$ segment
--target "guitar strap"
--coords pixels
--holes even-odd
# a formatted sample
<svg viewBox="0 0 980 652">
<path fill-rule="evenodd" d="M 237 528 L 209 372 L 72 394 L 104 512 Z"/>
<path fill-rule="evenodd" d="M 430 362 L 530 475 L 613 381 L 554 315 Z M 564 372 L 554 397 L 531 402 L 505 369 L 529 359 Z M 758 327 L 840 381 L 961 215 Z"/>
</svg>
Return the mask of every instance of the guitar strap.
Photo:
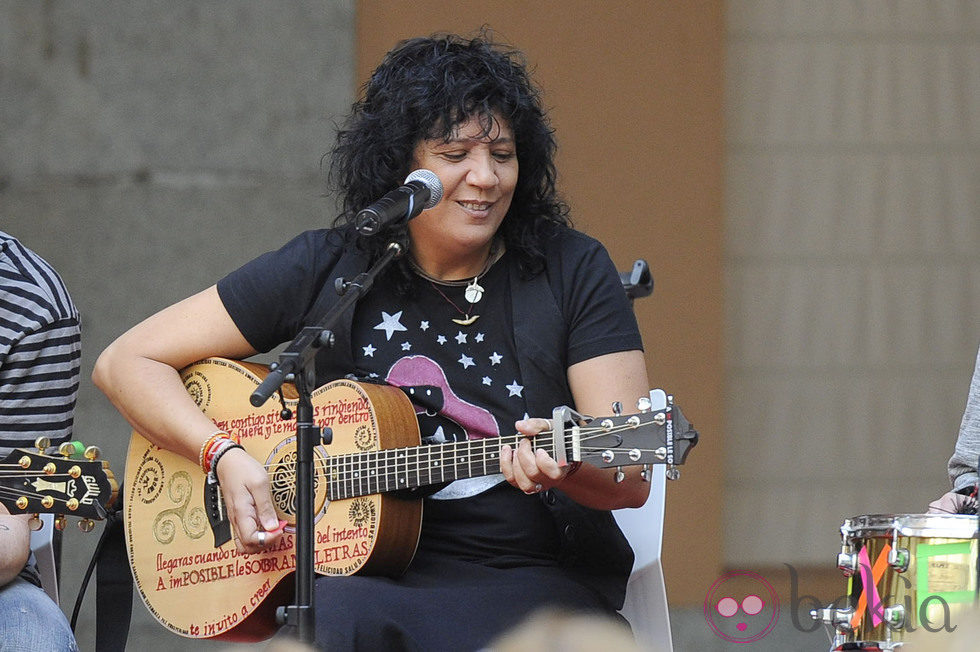
<svg viewBox="0 0 980 652">
<path fill-rule="evenodd" d="M 77 618 L 92 572 L 96 572 L 96 649 L 102 652 L 125 652 L 131 619 L 133 596 L 133 582 L 126 547 L 122 501 L 123 491 L 120 486 L 116 504 L 107 516 L 105 526 L 81 585 L 72 616 L 71 625 L 74 632 Z"/>
<path fill-rule="evenodd" d="M 102 651 L 125 651 L 131 619 L 133 596 L 133 582 L 127 554 L 122 509 L 121 490 L 120 490 L 119 509 L 113 512 L 113 517 L 107 524 L 103 536 L 105 540 L 97 568 L 97 586 L 96 649 Z"/>
</svg>

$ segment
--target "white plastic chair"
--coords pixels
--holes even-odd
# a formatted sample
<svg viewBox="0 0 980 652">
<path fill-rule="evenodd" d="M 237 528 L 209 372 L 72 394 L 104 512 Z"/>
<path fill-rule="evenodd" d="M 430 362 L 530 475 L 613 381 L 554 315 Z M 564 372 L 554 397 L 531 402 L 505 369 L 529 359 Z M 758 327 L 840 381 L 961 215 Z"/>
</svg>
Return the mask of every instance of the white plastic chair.
<svg viewBox="0 0 980 652">
<path fill-rule="evenodd" d="M 40 529 L 32 531 L 30 541 L 31 549 L 34 555 L 41 580 L 42 586 L 46 592 L 56 604 L 60 604 L 57 576 L 56 556 L 54 544 L 55 532 L 54 522 L 55 516 L 51 514 L 42 514 L 38 516 L 43 524 Z"/>
<path fill-rule="evenodd" d="M 625 601 L 621 613 L 629 622 L 637 641 L 643 648 L 660 652 L 669 652 L 673 650 L 665 583 L 661 561 L 666 483 L 666 466 L 661 464 L 651 467 L 649 500 L 640 508 L 614 510 L 614 517 L 630 543 L 635 553 L 634 567 L 628 582 Z M 661 390 L 651 390 L 650 395 L 653 411 L 666 408 L 666 394 Z"/>
</svg>

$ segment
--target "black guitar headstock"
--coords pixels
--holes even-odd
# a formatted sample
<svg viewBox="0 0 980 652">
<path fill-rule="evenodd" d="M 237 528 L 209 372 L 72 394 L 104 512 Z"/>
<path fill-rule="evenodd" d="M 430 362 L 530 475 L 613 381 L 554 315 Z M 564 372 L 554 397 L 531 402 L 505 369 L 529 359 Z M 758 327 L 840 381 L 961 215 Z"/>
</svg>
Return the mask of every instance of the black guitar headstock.
<svg viewBox="0 0 980 652">
<path fill-rule="evenodd" d="M 585 461 L 594 466 L 602 468 L 663 464 L 674 466 L 684 464 L 690 451 L 697 443 L 699 436 L 677 405 L 668 405 L 665 409 L 644 411 L 634 414 L 594 418 L 583 425 L 569 429 L 566 439 L 570 459 Z"/>
<path fill-rule="evenodd" d="M 112 473 L 104 462 L 98 460 L 98 449 L 93 447 L 86 448 L 80 453 L 74 442 L 68 442 L 59 449 L 60 455 L 49 455 L 41 451 L 47 448 L 42 444 L 39 451 L 34 452 L 23 449 L 15 449 L 0 464 L 0 500 L 12 514 L 27 513 L 51 513 L 75 516 L 85 519 L 104 519 L 118 491 L 118 486 Z"/>
</svg>

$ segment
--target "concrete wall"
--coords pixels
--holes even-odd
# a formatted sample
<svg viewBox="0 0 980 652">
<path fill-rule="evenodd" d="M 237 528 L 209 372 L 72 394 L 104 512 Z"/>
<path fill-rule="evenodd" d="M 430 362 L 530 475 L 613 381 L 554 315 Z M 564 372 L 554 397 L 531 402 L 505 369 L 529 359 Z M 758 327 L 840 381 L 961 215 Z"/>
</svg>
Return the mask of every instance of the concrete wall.
<svg viewBox="0 0 980 652">
<path fill-rule="evenodd" d="M 88 379 L 96 355 L 119 333 L 152 312 L 208 285 L 230 269 L 307 228 L 325 225 L 333 217 L 333 202 L 325 197 L 319 162 L 334 138 L 332 121 L 346 113 L 353 98 L 353 4 L 350 0 L 238 3 L 189 0 L 149 2 L 45 2 L 2 2 L 0 13 L 0 226 L 45 256 L 62 274 L 81 312 L 83 328 L 83 376 L 76 421 L 76 437 L 100 447 L 120 481 L 130 432 L 126 424 Z M 69 614 L 101 528 L 85 536 L 72 523 L 65 534 L 61 605 Z M 179 639 L 159 626 L 136 598 L 129 646 L 146 651 L 216 649 L 220 644 Z M 90 586 L 77 631 L 82 650 L 94 650 L 95 585 Z"/>
<path fill-rule="evenodd" d="M 728 6 L 726 248 L 729 452 L 726 485 L 726 562 L 736 567 L 790 563 L 834 566 L 842 519 L 859 514 L 924 512 L 928 503 L 948 489 L 946 469 L 963 412 L 980 336 L 980 58 L 980 5 L 973 2 L 896 1 L 855 3 L 761 0 L 737 0 Z"/>
</svg>

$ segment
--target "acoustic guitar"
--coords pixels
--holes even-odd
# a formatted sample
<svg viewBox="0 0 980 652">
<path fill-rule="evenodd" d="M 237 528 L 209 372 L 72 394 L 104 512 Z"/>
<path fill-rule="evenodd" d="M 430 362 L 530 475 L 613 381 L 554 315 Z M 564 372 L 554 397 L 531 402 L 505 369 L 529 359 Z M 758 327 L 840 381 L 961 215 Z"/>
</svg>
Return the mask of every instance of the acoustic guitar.
<svg viewBox="0 0 980 652">
<path fill-rule="evenodd" d="M 219 494 L 196 463 L 155 446 L 135 431 L 131 439 L 126 467 L 124 513 L 129 557 L 137 588 L 148 609 L 169 630 L 186 637 L 246 641 L 262 640 L 276 631 L 275 607 L 294 601 L 295 422 L 282 420 L 281 409 L 296 406 L 296 393 L 286 385 L 280 406 L 274 401 L 254 408 L 247 399 L 267 373 L 265 366 L 211 357 L 181 371 L 186 390 L 218 427 L 238 436 L 247 452 L 267 466 L 278 516 L 288 523 L 277 547 L 253 554 L 239 553 L 232 540 Z M 412 560 L 420 532 L 423 501 L 410 495 L 412 489 L 459 479 L 499 473 L 499 446 L 519 443 L 520 435 L 421 446 L 414 406 L 400 388 L 339 380 L 317 388 L 312 395 L 316 424 L 332 430 L 331 444 L 317 446 L 315 453 L 314 507 L 315 569 L 321 575 L 380 574 L 398 576 Z M 563 425 L 535 437 L 535 445 L 551 450 L 553 456 L 606 468 L 634 465 L 682 464 L 698 437 L 675 405 L 665 410 L 597 419 L 585 424 Z"/>
</svg>

